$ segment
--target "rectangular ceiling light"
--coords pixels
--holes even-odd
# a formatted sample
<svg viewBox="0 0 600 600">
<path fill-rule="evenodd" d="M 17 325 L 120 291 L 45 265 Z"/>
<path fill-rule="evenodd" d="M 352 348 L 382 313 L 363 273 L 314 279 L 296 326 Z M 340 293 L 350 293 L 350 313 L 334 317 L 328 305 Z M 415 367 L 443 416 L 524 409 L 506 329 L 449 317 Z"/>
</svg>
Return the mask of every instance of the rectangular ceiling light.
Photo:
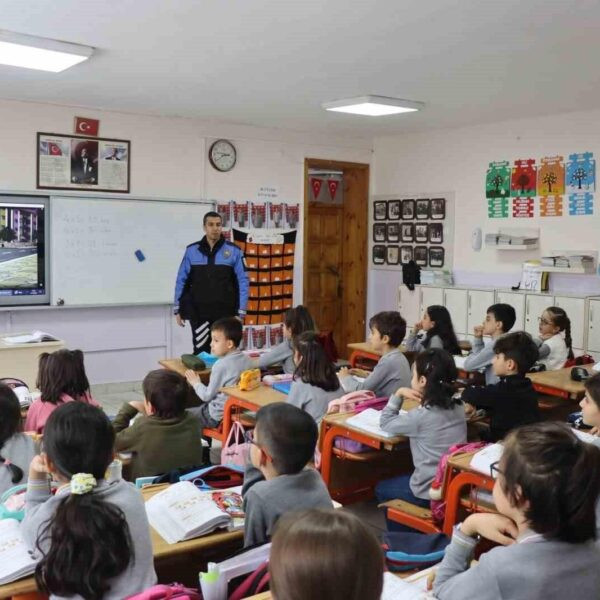
<svg viewBox="0 0 600 600">
<path fill-rule="evenodd" d="M 322 107 L 329 111 L 340 112 L 371 116 L 379 116 L 418 111 L 424 107 L 424 103 L 380 96 L 374 96 L 370 95 L 349 99 L 323 103 Z"/>
<path fill-rule="evenodd" d="M 0 64 L 31 69 L 53 72 L 60 72 L 89 58 L 92 54 L 94 49 L 86 46 L 0 30 Z"/>
</svg>

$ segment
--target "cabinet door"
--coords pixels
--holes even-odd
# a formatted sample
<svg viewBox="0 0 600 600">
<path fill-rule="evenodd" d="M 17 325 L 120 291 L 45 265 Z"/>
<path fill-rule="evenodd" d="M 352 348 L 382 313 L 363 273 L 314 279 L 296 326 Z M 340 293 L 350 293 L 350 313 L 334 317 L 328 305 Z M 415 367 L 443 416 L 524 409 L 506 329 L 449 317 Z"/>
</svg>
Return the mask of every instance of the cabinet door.
<svg viewBox="0 0 600 600">
<path fill-rule="evenodd" d="M 584 336 L 585 298 L 564 297 L 556 295 L 554 305 L 564 309 L 571 322 L 571 329 L 572 345 L 574 349 L 583 350 L 585 346 L 584 341 Z"/>
<path fill-rule="evenodd" d="M 496 303 L 503 303 L 511 305 L 515 309 L 516 317 L 515 325 L 513 326 L 512 331 L 520 331 L 524 330 L 525 324 L 525 295 L 519 293 L 500 291 L 496 291 Z"/>
<path fill-rule="evenodd" d="M 421 286 L 420 291 L 421 289 L 420 305 L 419 318 L 421 318 L 426 308 L 431 305 L 443 305 L 444 301 L 443 294 L 444 291 L 443 288 L 437 287 Z"/>
<path fill-rule="evenodd" d="M 444 289 L 444 306 L 446 307 L 450 314 L 455 332 L 459 337 L 464 337 L 468 333 L 467 326 L 467 305 L 468 301 L 467 294 L 467 290 L 457 289 Z"/>
<path fill-rule="evenodd" d="M 588 330 L 587 349 L 589 352 L 600 353 L 600 300 L 589 300 L 589 307 Z"/>
<path fill-rule="evenodd" d="M 404 285 L 399 287 L 399 297 L 398 310 L 407 323 L 407 332 L 412 326 L 412 325 L 420 319 L 419 309 L 420 311 L 420 296 L 419 287 L 411 291 Z"/>
<path fill-rule="evenodd" d="M 548 307 L 554 305 L 554 296 L 545 295 L 527 294 L 526 296 L 525 319 L 525 331 L 534 337 L 539 337 L 539 318 Z"/>
<path fill-rule="evenodd" d="M 473 328 L 477 325 L 481 325 L 485 319 L 487 310 L 488 307 L 494 304 L 494 292 L 485 290 L 468 290 L 468 308 L 467 329 L 469 334 L 473 334 Z"/>
</svg>

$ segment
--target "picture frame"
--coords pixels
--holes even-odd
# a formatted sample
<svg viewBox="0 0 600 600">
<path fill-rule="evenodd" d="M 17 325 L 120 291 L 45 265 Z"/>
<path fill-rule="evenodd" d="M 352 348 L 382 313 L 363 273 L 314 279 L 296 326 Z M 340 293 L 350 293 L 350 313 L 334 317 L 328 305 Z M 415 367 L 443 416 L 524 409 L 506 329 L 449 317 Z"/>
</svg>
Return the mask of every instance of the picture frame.
<svg viewBox="0 0 600 600">
<path fill-rule="evenodd" d="M 443 235 L 443 223 L 430 223 L 428 227 L 429 243 L 434 244 L 441 244 L 444 242 Z"/>
<path fill-rule="evenodd" d="M 389 265 L 399 265 L 399 246 L 387 246 L 386 251 L 386 263 Z"/>
<path fill-rule="evenodd" d="M 419 266 L 428 266 L 428 248 L 425 246 L 415 246 L 413 253 L 415 263 Z"/>
<path fill-rule="evenodd" d="M 389 200 L 387 203 L 387 215 L 389 220 L 399 220 L 401 217 L 401 200 Z"/>
<path fill-rule="evenodd" d="M 38 132 L 36 138 L 36 188 L 48 190 L 82 190 L 98 192 L 130 193 L 130 185 L 131 142 L 127 140 L 52 133 Z"/>
<path fill-rule="evenodd" d="M 386 254 L 386 247 L 383 245 L 374 245 L 372 249 L 372 260 L 373 264 L 377 265 L 381 265 L 385 264 Z"/>
<path fill-rule="evenodd" d="M 374 201 L 374 220 L 377 221 L 386 220 L 387 216 L 387 201 Z"/>
<path fill-rule="evenodd" d="M 445 198 L 432 198 L 430 202 L 430 218 L 433 220 L 444 220 L 446 216 L 446 203 Z"/>
<path fill-rule="evenodd" d="M 428 230 L 428 223 L 417 223 L 414 228 L 415 232 L 414 238 L 416 243 L 427 243 L 429 239 Z"/>
<path fill-rule="evenodd" d="M 439 246 L 432 246 L 428 248 L 429 252 L 429 267 L 440 268 L 444 266 L 445 258 L 445 251 L 443 247 Z"/>
<path fill-rule="evenodd" d="M 386 225 L 386 237 L 388 242 L 396 242 L 396 243 L 400 241 L 400 223 L 389 223 L 389 221 Z"/>
<path fill-rule="evenodd" d="M 386 223 L 373 223 L 373 242 L 386 242 Z"/>
<path fill-rule="evenodd" d="M 404 243 L 414 242 L 414 223 L 401 223 L 401 241 Z"/>
<path fill-rule="evenodd" d="M 415 214 L 417 220 L 428 220 L 430 217 L 430 203 L 429 199 L 416 199 L 416 207 Z"/>
<path fill-rule="evenodd" d="M 415 216 L 415 200 L 411 199 L 402 200 L 402 211 L 401 215 L 403 220 L 414 220 Z"/>
<path fill-rule="evenodd" d="M 404 265 L 413 260 L 413 246 L 404 245 L 400 247 L 400 264 Z"/>
</svg>

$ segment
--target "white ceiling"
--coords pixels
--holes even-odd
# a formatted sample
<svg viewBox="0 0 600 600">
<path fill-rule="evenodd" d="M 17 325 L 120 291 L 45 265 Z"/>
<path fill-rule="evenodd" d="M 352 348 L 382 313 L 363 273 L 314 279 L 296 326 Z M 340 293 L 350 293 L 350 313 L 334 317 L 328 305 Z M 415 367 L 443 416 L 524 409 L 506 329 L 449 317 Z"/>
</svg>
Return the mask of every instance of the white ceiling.
<svg viewBox="0 0 600 600">
<path fill-rule="evenodd" d="M 0 0 L 0 28 L 97 47 L 93 59 L 57 75 L 0 66 L 0 97 L 144 113 L 192 117 L 278 128 L 365 137 L 596 108 L 600 108 L 600 1 L 594 0 L 89 0 Z M 374 118 L 328 113 L 320 109 L 321 102 L 367 94 L 391 96 L 426 102 L 427 108 L 420 113 Z"/>
</svg>

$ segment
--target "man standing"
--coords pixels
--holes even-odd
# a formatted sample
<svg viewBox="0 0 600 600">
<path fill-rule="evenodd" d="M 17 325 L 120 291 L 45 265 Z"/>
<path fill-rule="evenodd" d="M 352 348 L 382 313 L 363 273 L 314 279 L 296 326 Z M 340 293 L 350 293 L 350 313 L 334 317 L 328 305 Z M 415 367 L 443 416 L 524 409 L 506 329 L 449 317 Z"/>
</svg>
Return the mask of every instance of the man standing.
<svg viewBox="0 0 600 600">
<path fill-rule="evenodd" d="M 204 216 L 203 223 L 205 235 L 200 241 L 188 245 L 177 275 L 174 302 L 174 312 L 177 324 L 183 327 L 186 319 L 190 321 L 193 339 L 194 354 L 204 351 L 210 352 L 210 328 L 213 322 L 223 317 L 236 316 L 243 319 L 246 313 L 249 283 L 245 270 L 242 251 L 234 244 L 225 240 L 222 235 L 222 221 L 219 214 L 211 211 Z"/>
</svg>

